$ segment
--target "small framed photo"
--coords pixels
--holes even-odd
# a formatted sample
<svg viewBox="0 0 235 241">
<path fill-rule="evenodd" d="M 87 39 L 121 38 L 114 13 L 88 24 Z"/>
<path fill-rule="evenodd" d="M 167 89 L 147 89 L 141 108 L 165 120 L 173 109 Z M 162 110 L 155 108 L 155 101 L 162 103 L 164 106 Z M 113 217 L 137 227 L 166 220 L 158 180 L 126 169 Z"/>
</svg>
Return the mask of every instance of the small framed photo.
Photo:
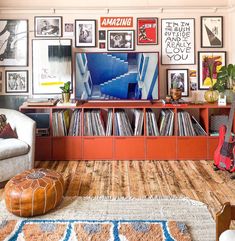
<svg viewBox="0 0 235 241">
<path fill-rule="evenodd" d="M 110 51 L 123 51 L 121 50 L 128 51 L 132 51 L 135 49 L 134 42 L 135 37 L 134 36 L 134 30 L 108 30 L 107 43 L 107 49 Z"/>
<path fill-rule="evenodd" d="M 201 47 L 204 48 L 222 48 L 223 46 L 223 17 L 221 16 L 202 16 L 201 19 Z"/>
<path fill-rule="evenodd" d="M 5 72 L 5 89 L 6 93 L 27 93 L 28 91 L 28 71 L 26 70 L 9 70 Z"/>
<path fill-rule="evenodd" d="M 106 47 L 106 43 L 104 42 L 99 42 L 99 48 L 101 49 L 105 49 Z"/>
<path fill-rule="evenodd" d="M 222 66 L 226 65 L 226 52 L 224 51 L 215 51 L 217 52 L 209 51 L 199 51 L 198 54 L 198 89 L 201 90 L 205 90 L 209 89 L 214 82 L 213 80 L 211 81 L 209 68 L 208 63 L 208 62 L 212 63 L 213 61 L 214 65 L 212 68 L 213 74 L 212 72 L 213 78 L 213 79 L 217 80 L 217 75 Z"/>
<path fill-rule="evenodd" d="M 106 40 L 106 31 L 104 30 L 99 30 L 99 40 Z"/>
<path fill-rule="evenodd" d="M 61 37 L 62 35 L 62 17 L 58 16 L 36 16 L 34 20 L 34 25 L 35 37 Z"/>
<path fill-rule="evenodd" d="M 74 24 L 72 23 L 64 23 L 64 36 L 68 36 L 66 37 L 71 36 L 71 38 L 74 34 Z"/>
<path fill-rule="evenodd" d="M 147 45 L 158 44 L 158 38 L 157 34 L 158 30 L 158 19 L 156 18 L 137 18 L 137 45 Z"/>
<path fill-rule="evenodd" d="M 75 20 L 75 46 L 78 47 L 96 47 L 96 20 Z"/>
<path fill-rule="evenodd" d="M 182 96 L 186 97 L 189 96 L 189 88 L 188 73 L 188 69 L 167 69 L 167 94 L 170 95 L 170 89 L 174 87 L 175 85 L 178 88 L 182 89 Z"/>
</svg>

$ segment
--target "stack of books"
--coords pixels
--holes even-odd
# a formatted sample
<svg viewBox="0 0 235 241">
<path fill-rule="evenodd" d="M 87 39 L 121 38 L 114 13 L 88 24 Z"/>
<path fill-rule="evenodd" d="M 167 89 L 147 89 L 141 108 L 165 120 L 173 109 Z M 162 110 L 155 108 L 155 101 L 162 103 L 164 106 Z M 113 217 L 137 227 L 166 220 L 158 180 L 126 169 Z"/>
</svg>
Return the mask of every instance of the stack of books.
<svg viewBox="0 0 235 241">
<path fill-rule="evenodd" d="M 81 110 L 76 109 L 76 110 L 73 111 L 71 118 L 69 129 L 68 135 L 71 136 L 80 136 L 81 134 Z"/>
<path fill-rule="evenodd" d="M 159 131 L 161 136 L 171 136 L 173 135 L 174 117 L 174 112 L 170 109 L 162 109 L 160 113 L 159 122 Z"/>
<path fill-rule="evenodd" d="M 59 110 L 61 111 L 57 111 L 53 112 L 52 120 L 53 136 L 67 136 L 68 132 L 69 125 L 70 121 L 69 112 L 68 110 Z"/>
<path fill-rule="evenodd" d="M 160 135 L 157 123 L 156 115 L 155 114 L 152 110 L 153 109 L 147 109 L 146 114 L 146 126 L 147 136 L 158 136 Z"/>
</svg>

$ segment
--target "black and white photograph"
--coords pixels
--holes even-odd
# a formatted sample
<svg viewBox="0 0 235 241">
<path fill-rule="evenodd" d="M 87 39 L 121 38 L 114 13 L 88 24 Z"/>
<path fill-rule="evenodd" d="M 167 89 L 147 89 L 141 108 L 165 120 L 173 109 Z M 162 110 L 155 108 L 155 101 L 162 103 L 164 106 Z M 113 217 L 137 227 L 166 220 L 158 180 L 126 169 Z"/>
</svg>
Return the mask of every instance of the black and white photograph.
<svg viewBox="0 0 235 241">
<path fill-rule="evenodd" d="M 191 18 L 184 18 L 180 19 L 176 18 L 172 18 L 168 19 L 161 19 L 161 29 L 162 33 L 161 35 L 162 39 L 161 43 L 162 49 L 161 61 L 163 65 L 186 65 L 195 64 L 195 19 Z"/>
<path fill-rule="evenodd" d="M 8 67 L 19 66 L 27 66 L 28 64 L 28 21 L 26 20 L 14 20 L 9 19 L 5 20 L 0 20 L 0 66 Z"/>
<path fill-rule="evenodd" d="M 71 36 L 71 38 L 74 34 L 74 24 L 72 23 L 64 23 L 64 34 L 62 35 L 69 37 L 67 36 Z"/>
<path fill-rule="evenodd" d="M 8 93 L 27 93 L 28 91 L 28 71 L 26 70 L 9 70 L 5 72 L 5 92 Z"/>
<path fill-rule="evenodd" d="M 35 37 L 61 37 L 62 35 L 62 17 L 58 16 L 36 16 L 34 20 L 34 25 Z"/>
<path fill-rule="evenodd" d="M 135 49 L 134 42 L 135 37 L 134 36 L 134 30 L 110 30 L 108 31 L 107 44 L 107 49 L 110 51 L 120 51 L 124 50 L 131 51 Z"/>
<path fill-rule="evenodd" d="M 99 40 L 106 40 L 106 30 L 100 30 L 98 31 L 99 35 Z"/>
<path fill-rule="evenodd" d="M 167 69 L 167 89 L 168 93 L 166 94 L 170 95 L 170 89 L 174 88 L 178 88 L 182 90 L 182 96 L 187 97 L 185 96 L 189 96 L 189 91 L 188 74 L 188 69 Z"/>
<path fill-rule="evenodd" d="M 75 20 L 75 46 L 78 47 L 95 47 L 96 45 L 96 20 Z"/>
<path fill-rule="evenodd" d="M 204 48 L 222 48 L 223 46 L 223 17 L 221 16 L 202 16 L 201 19 L 201 47 Z"/>
</svg>

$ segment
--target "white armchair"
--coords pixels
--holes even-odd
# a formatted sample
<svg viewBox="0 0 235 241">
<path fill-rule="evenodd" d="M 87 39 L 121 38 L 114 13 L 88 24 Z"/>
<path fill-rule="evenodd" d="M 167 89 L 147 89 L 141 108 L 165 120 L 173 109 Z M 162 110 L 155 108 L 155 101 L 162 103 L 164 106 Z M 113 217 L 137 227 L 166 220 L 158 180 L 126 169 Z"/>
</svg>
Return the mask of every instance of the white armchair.
<svg viewBox="0 0 235 241">
<path fill-rule="evenodd" d="M 18 139 L 11 138 L 5 139 L 0 138 L 0 183 L 8 180 L 15 175 L 25 170 L 30 169 L 34 167 L 35 142 L 36 123 L 31 119 L 18 111 L 9 109 L 0 109 L 0 114 L 5 114 L 8 122 L 11 126 L 13 130 L 15 130 L 18 136 Z"/>
</svg>

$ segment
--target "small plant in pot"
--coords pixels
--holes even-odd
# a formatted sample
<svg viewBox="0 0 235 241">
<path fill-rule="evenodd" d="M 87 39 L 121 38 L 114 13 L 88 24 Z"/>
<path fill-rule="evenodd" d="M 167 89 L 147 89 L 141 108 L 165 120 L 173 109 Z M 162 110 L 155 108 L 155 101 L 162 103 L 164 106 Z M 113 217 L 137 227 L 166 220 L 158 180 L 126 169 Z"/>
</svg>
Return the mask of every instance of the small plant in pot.
<svg viewBox="0 0 235 241">
<path fill-rule="evenodd" d="M 62 99 L 64 103 L 66 103 L 70 102 L 70 98 L 71 92 L 70 88 L 71 82 L 69 81 L 67 82 L 65 82 L 63 86 L 60 87 L 60 88 L 62 91 Z"/>
</svg>

